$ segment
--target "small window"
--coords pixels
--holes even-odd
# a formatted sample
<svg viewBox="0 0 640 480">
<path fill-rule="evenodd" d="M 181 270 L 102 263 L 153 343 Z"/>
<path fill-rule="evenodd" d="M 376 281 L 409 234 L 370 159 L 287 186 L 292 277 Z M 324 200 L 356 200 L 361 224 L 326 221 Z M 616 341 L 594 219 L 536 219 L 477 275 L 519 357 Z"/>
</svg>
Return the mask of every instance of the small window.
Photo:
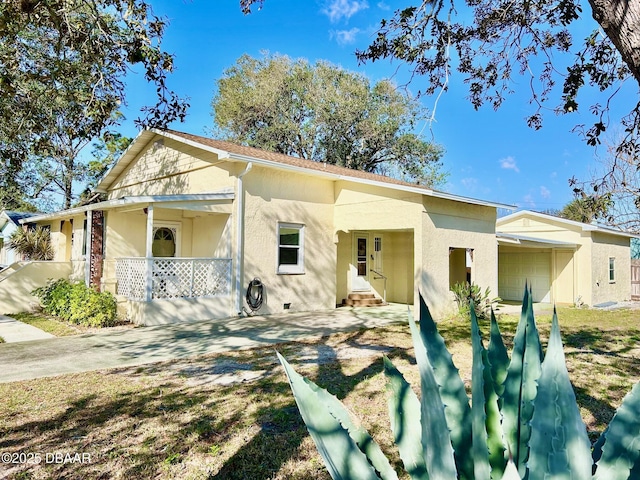
<svg viewBox="0 0 640 480">
<path fill-rule="evenodd" d="M 174 257 L 176 252 L 176 241 L 174 231 L 170 228 L 164 227 L 160 227 L 155 230 L 152 245 L 152 255 L 155 257 Z"/>
<path fill-rule="evenodd" d="M 278 224 L 278 258 L 277 273 L 282 274 L 299 274 L 304 273 L 304 225 L 284 223 Z"/>
<path fill-rule="evenodd" d="M 615 281 L 615 258 L 610 256 L 609 261 L 609 283 L 614 283 Z"/>
</svg>

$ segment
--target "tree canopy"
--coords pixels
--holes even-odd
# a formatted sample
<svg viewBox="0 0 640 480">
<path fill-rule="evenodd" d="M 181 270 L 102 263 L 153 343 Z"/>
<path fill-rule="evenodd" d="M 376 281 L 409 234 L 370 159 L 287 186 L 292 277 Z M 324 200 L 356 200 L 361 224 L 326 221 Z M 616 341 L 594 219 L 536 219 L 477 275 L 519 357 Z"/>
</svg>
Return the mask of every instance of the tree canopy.
<svg viewBox="0 0 640 480">
<path fill-rule="evenodd" d="M 442 184 L 446 177 L 439 160 L 444 150 L 438 145 L 424 140 L 414 132 L 426 114 L 417 101 L 399 92 L 390 81 L 384 80 L 372 85 L 366 77 L 324 62 L 309 64 L 305 59 L 292 60 L 286 56 L 268 55 L 258 60 L 245 54 L 217 80 L 217 92 L 212 102 L 214 120 L 218 135 L 240 143 L 302 158 L 373 172 L 388 174 L 433 187 Z"/>
<path fill-rule="evenodd" d="M 144 107 L 136 123 L 139 127 L 164 126 L 175 120 L 184 118 L 188 103 L 167 87 L 167 76 L 173 69 L 173 56 L 162 50 L 161 41 L 167 21 L 154 15 L 148 2 L 141 0 L 12 0 L 0 2 L 0 154 L 2 158 L 2 188 L 19 192 L 25 184 L 48 184 L 46 176 L 56 169 L 51 164 L 65 164 L 68 171 L 73 172 L 75 159 L 80 149 L 119 122 L 118 110 L 127 102 L 125 76 L 139 65 L 147 81 L 155 88 L 157 99 L 155 105 Z M 24 178 L 23 161 L 34 157 L 43 160 L 33 172 L 43 174 L 45 178 Z M 68 197 L 68 184 L 63 189 Z"/>
<path fill-rule="evenodd" d="M 577 125 L 590 145 L 599 144 L 601 134 L 608 128 L 610 108 L 621 82 L 630 80 L 640 84 L 640 0 L 591 0 L 585 5 L 577 0 L 538 0 L 518 2 L 499 0 L 466 0 L 460 3 L 449 0 L 423 0 L 397 9 L 391 18 L 382 20 L 377 35 L 369 47 L 356 53 L 362 62 L 387 58 L 406 62 L 421 81 L 421 90 L 428 94 L 447 88 L 450 76 L 457 70 L 468 85 L 469 99 L 476 109 L 486 103 L 498 109 L 507 95 L 516 87 L 516 80 L 523 76 L 529 79 L 533 109 L 526 120 L 532 128 L 542 128 L 544 111 L 562 114 L 586 109 L 595 115 L 592 126 Z M 617 147 L 617 153 L 637 157 L 640 153 L 640 103 L 637 96 L 630 104 L 628 97 L 617 99 L 630 112 L 621 120 L 626 135 Z M 574 25 L 583 24 L 589 20 L 583 5 L 600 27 L 585 38 L 576 40 L 572 33 Z M 587 85 L 602 91 L 601 101 L 583 108 L 578 95 Z M 254 4 L 262 5 L 263 0 L 240 0 L 241 9 L 248 14 Z"/>
<path fill-rule="evenodd" d="M 599 197 L 597 198 L 586 196 L 575 198 L 566 204 L 561 210 L 556 213 L 559 217 L 583 223 L 589 224 L 606 216 L 609 208 L 611 207 L 611 201 L 606 197 Z"/>
</svg>

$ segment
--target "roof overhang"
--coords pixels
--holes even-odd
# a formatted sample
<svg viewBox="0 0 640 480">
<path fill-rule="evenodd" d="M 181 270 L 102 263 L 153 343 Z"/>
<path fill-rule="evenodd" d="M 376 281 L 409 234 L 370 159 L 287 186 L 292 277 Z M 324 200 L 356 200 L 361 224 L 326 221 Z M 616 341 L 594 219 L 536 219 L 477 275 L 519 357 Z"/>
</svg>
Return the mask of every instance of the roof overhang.
<svg viewBox="0 0 640 480">
<path fill-rule="evenodd" d="M 566 248 L 575 249 L 579 246 L 575 243 L 546 239 L 536 238 L 513 234 L 500 233 L 496 233 L 496 237 L 498 241 L 498 246 L 513 246 L 527 248 Z"/>
<path fill-rule="evenodd" d="M 380 187 L 466 203 L 515 211 L 517 206 L 450 194 L 417 186 L 405 185 L 339 174 L 318 169 L 312 169 L 301 166 L 291 165 L 254 156 L 244 155 L 219 149 L 166 131 L 156 129 L 142 130 L 112 168 L 105 175 L 96 188 L 96 192 L 105 193 L 118 177 L 135 159 L 147 146 L 151 140 L 157 136 L 161 136 L 198 149 L 215 154 L 218 160 L 223 160 L 234 162 L 251 163 L 279 170 L 335 180 L 342 180 L 354 183 Z"/>
<path fill-rule="evenodd" d="M 234 192 L 230 189 L 225 189 L 218 192 L 210 193 L 175 195 L 158 195 L 130 196 L 96 203 L 48 214 L 37 215 L 20 221 L 22 223 L 41 222 L 68 218 L 84 214 L 86 212 L 96 210 L 130 210 L 146 207 L 151 204 L 161 208 L 180 209 L 210 213 L 230 213 L 230 204 L 235 198 Z M 213 204 L 228 205 L 228 208 L 216 209 L 208 208 Z"/>
</svg>

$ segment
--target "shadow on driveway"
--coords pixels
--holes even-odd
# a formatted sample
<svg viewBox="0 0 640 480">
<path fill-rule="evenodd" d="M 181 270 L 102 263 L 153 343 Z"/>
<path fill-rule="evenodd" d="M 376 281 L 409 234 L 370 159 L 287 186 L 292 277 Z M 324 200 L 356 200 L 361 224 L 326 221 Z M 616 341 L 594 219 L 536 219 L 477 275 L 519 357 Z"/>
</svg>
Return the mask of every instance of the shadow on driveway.
<svg viewBox="0 0 640 480">
<path fill-rule="evenodd" d="M 247 317 L 137 328 L 17 343 L 0 344 L 0 382 L 9 382 L 86 371 L 130 366 L 220 352 L 244 349 L 297 340 L 322 337 L 337 332 L 367 329 L 390 324 L 407 322 L 407 305 L 390 305 L 385 307 L 369 308 L 341 308 L 328 311 Z"/>
</svg>

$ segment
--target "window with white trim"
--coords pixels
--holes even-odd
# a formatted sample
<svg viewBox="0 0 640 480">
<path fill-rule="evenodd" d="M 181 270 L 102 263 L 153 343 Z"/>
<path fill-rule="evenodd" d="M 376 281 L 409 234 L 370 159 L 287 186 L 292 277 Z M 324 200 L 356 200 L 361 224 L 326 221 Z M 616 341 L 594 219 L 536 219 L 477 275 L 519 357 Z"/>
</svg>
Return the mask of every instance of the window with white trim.
<svg viewBox="0 0 640 480">
<path fill-rule="evenodd" d="M 300 274 L 304 273 L 304 225 L 300 224 L 286 223 L 278 223 L 278 246 L 277 273 L 282 274 Z"/>
<path fill-rule="evenodd" d="M 609 283 L 615 283 L 615 257 L 609 257 Z"/>
</svg>

